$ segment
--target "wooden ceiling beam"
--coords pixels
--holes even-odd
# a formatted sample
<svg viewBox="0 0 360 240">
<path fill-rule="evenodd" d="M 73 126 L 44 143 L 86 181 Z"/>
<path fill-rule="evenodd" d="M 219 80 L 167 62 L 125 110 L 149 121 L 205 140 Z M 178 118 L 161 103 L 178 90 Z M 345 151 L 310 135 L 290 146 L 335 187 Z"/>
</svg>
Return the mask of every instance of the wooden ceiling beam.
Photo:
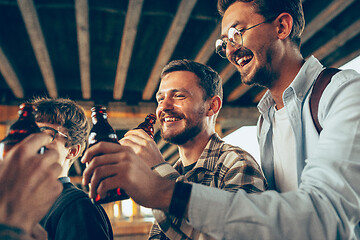
<svg viewBox="0 0 360 240">
<path fill-rule="evenodd" d="M 333 67 L 337 68 L 344 65 L 345 64 L 357 57 L 360 56 L 360 49 L 357 50 L 352 52 L 349 55 L 345 56 L 344 56 L 332 64 L 331 67 Z"/>
<path fill-rule="evenodd" d="M 219 73 L 221 74 L 219 74 L 222 79 L 223 85 L 234 75 L 237 70 L 236 69 L 231 63 L 227 63 L 229 64 Z M 240 79 L 239 80 L 240 82 Z"/>
<path fill-rule="evenodd" d="M 242 96 L 250 89 L 251 89 L 252 86 L 250 86 L 242 83 L 232 91 L 227 98 L 227 101 L 230 102 L 234 101 L 238 99 Z"/>
<path fill-rule="evenodd" d="M 165 150 L 162 154 L 164 159 L 166 159 L 170 156 L 175 152 L 179 150 L 178 149 L 177 145 L 175 145 L 171 144 L 171 146 Z"/>
<path fill-rule="evenodd" d="M 176 154 L 166 161 L 170 164 L 173 165 L 179 158 L 179 153 Z"/>
<path fill-rule="evenodd" d="M 169 61 L 174 51 L 182 33 L 187 23 L 193 9 L 197 1 L 198 0 L 182 0 L 179 5 L 177 12 L 171 25 L 158 56 L 151 73 L 142 95 L 143 100 L 150 100 L 155 92 L 158 85 L 160 79 L 160 75 L 163 68 Z"/>
<path fill-rule="evenodd" d="M 308 41 L 311 37 L 337 16 L 352 3 L 356 1 L 354 0 L 334 0 L 310 22 L 307 24 L 302 35 L 302 43 L 304 43 Z"/>
<path fill-rule="evenodd" d="M 21 84 L 16 73 L 13 68 L 5 54 L 0 45 L 0 71 L 4 78 L 7 84 L 13 93 L 15 97 L 20 98 L 24 98 L 24 92 Z"/>
<path fill-rule="evenodd" d="M 226 129 L 239 128 L 243 126 L 254 125 L 256 125 L 259 116 L 259 112 L 257 108 L 255 107 L 235 107 L 225 106 L 220 110 L 219 115 L 217 119 L 217 123 L 221 124 L 222 129 Z"/>
<path fill-rule="evenodd" d="M 34 52 L 48 92 L 51 97 L 57 97 L 58 93 L 56 85 L 55 78 L 52 66 L 49 55 L 44 38 L 41 28 L 36 10 L 34 5 L 33 0 L 29 0 L 25 1 L 19 0 L 17 2 L 25 24 Z"/>
<path fill-rule="evenodd" d="M 240 84 L 231 92 L 227 98 L 227 101 L 231 102 L 236 100 L 246 93 L 252 86 L 249 86 L 244 84 L 240 82 L 240 74 L 239 76 L 239 82 Z M 222 71 L 221 71 L 220 76 L 222 79 L 224 85 L 237 71 L 235 67 L 230 63 L 225 67 L 226 68 Z"/>
<path fill-rule="evenodd" d="M 80 77 L 81 81 L 82 97 L 85 99 L 91 99 L 91 93 L 90 70 L 90 51 L 89 28 L 89 15 L 88 0 L 76 0 L 75 3 L 76 20 L 77 34 L 78 45 L 79 57 Z"/>
<path fill-rule="evenodd" d="M 211 34 L 208 39 L 203 46 L 197 55 L 195 59 L 195 61 L 203 64 L 206 64 L 207 62 L 214 53 L 215 49 L 215 43 L 217 39 L 218 37 L 219 39 L 221 28 L 221 23 L 218 23 L 214 30 Z"/>
<path fill-rule="evenodd" d="M 128 6 L 122 38 L 117 67 L 115 80 L 114 87 L 114 91 L 113 96 L 115 100 L 119 100 L 122 98 L 126 80 L 129 66 L 130 64 L 133 48 L 135 40 L 137 33 L 138 26 L 141 15 L 142 8 L 143 4 L 143 0 L 130 0 Z"/>
<path fill-rule="evenodd" d="M 157 145 L 160 150 L 168 143 L 163 139 L 161 138 L 157 144 Z"/>
<path fill-rule="evenodd" d="M 259 93 L 257 94 L 253 100 L 253 103 L 258 103 L 262 98 L 268 89 L 264 89 Z"/>
<path fill-rule="evenodd" d="M 333 52 L 338 48 L 344 45 L 347 41 L 351 39 L 360 33 L 360 20 L 354 21 L 351 25 L 335 36 L 329 41 L 324 45 L 318 49 L 312 54 L 320 60 L 321 60 Z"/>
</svg>

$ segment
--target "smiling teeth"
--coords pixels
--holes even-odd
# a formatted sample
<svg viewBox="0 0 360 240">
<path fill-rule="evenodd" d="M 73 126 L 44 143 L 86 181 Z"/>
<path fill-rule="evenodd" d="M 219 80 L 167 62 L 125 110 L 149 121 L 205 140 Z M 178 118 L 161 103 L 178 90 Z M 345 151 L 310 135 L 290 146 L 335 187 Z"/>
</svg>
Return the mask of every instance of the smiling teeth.
<svg viewBox="0 0 360 240">
<path fill-rule="evenodd" d="M 241 58 L 237 61 L 238 66 L 239 65 L 243 65 L 241 64 L 243 63 L 250 60 L 252 57 L 250 56 L 245 56 Z"/>
<path fill-rule="evenodd" d="M 164 121 L 167 122 L 173 122 L 179 120 L 179 118 L 171 117 L 168 117 L 164 118 Z"/>
</svg>

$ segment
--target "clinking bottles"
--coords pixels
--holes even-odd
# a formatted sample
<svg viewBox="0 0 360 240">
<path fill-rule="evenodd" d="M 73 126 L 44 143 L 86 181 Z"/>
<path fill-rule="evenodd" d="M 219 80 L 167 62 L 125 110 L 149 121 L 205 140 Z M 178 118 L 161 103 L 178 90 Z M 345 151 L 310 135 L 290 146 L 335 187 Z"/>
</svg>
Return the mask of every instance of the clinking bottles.
<svg viewBox="0 0 360 240">
<path fill-rule="evenodd" d="M 153 125 L 155 124 L 156 120 L 156 116 L 153 114 L 148 114 L 144 122 L 140 123 L 138 127 L 134 128 L 137 129 L 143 129 L 153 140 L 154 136 L 154 130 Z"/>
<path fill-rule="evenodd" d="M 90 132 L 89 139 L 89 148 L 100 141 L 111 142 L 118 144 L 118 139 L 116 134 L 114 130 L 108 122 L 107 117 L 106 107 L 98 105 L 91 108 L 92 114 L 91 116 L 92 120 L 93 126 Z M 122 189 L 118 188 L 107 192 L 107 196 L 101 200 L 99 194 L 94 200 L 95 202 L 100 204 L 115 201 L 128 199 L 129 197 Z"/>
<path fill-rule="evenodd" d="M 19 106 L 19 112 L 18 110 L 19 117 L 17 121 L 10 127 L 8 135 L 0 142 L 0 160 L 2 160 L 8 151 L 16 144 L 28 136 L 33 133 L 40 132 L 40 130 L 35 121 L 35 110 L 32 104 L 28 103 L 24 103 Z"/>
<path fill-rule="evenodd" d="M 100 141 L 104 141 L 118 143 L 118 139 L 114 130 L 107 121 L 106 107 L 97 105 L 99 106 L 95 106 L 91 109 L 92 113 L 92 118 L 93 126 L 89 136 L 89 148 L 95 144 Z M 102 199 L 98 196 L 93 200 L 97 203 L 101 204 L 115 201 L 128 199 L 129 197 L 122 189 L 119 188 L 108 191 L 106 197 Z M 142 129 L 150 135 L 153 139 L 154 135 L 153 123 L 154 124 L 156 120 L 155 114 L 149 114 L 145 119 L 145 121 L 140 124 L 136 129 Z"/>
</svg>

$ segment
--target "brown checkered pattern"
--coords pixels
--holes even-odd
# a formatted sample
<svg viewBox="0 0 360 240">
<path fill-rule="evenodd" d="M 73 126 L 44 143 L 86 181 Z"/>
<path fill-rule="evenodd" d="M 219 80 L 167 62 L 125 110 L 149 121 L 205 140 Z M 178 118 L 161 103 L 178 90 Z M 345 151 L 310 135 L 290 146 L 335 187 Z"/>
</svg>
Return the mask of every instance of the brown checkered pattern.
<svg viewBox="0 0 360 240">
<path fill-rule="evenodd" d="M 242 189 L 249 193 L 260 192 L 266 190 L 267 183 L 260 167 L 252 156 L 248 153 L 240 148 L 224 143 L 217 134 L 213 134 L 193 169 L 186 173 L 185 178 L 186 181 L 198 183 L 232 192 Z M 212 239 L 208 235 L 198 232 L 186 223 L 186 219 L 177 219 L 159 210 L 152 210 L 156 220 L 149 234 L 149 239 Z M 176 179 L 182 172 L 183 166 L 180 158 L 175 164 L 173 169 L 169 164 L 164 163 L 155 167 L 154 171 L 164 177 L 171 179 Z"/>
</svg>

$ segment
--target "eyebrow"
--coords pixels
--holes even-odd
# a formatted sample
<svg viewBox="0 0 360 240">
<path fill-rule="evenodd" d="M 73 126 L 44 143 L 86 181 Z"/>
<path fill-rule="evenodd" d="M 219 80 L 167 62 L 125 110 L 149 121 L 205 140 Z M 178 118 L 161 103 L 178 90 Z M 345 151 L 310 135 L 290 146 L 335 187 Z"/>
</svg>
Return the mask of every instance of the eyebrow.
<svg viewBox="0 0 360 240">
<path fill-rule="evenodd" d="M 236 28 L 234 27 L 240 24 L 245 24 L 240 22 L 241 21 L 236 20 L 229 28 L 229 29 L 228 28 L 226 35 L 228 32 L 231 27 L 232 28 Z M 220 39 L 223 39 L 224 37 L 228 37 L 224 34 L 223 33 L 220 37 Z"/>
<path fill-rule="evenodd" d="M 172 93 L 182 92 L 189 93 L 189 91 L 184 88 L 180 88 L 178 89 L 174 89 L 168 90 Z M 160 95 L 164 94 L 164 91 L 159 91 L 156 93 L 156 97 Z"/>
</svg>

